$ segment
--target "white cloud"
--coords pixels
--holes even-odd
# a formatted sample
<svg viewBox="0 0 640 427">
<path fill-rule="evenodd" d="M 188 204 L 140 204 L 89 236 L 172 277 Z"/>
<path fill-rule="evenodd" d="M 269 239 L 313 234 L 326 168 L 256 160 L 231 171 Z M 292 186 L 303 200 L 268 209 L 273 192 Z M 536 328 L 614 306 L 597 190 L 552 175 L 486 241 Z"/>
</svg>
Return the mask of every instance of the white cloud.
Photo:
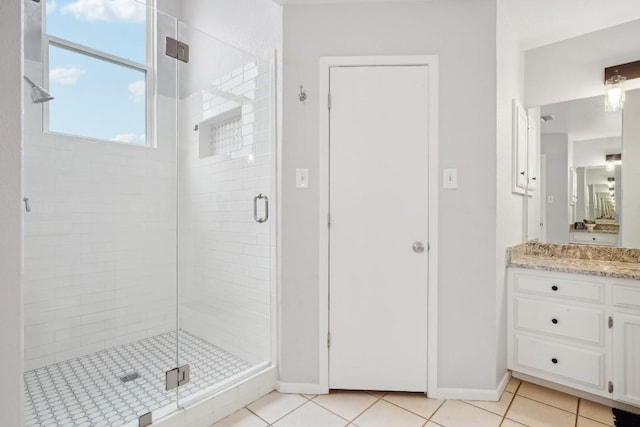
<svg viewBox="0 0 640 427">
<path fill-rule="evenodd" d="M 56 9 L 57 8 L 57 4 L 55 0 L 50 0 L 46 2 L 46 13 L 49 14 L 53 13 Z"/>
<path fill-rule="evenodd" d="M 132 144 L 141 145 L 145 144 L 145 134 L 126 133 L 128 134 L 119 134 L 115 136 L 112 140 L 114 141 Z"/>
<path fill-rule="evenodd" d="M 128 89 L 130 94 L 130 98 L 131 98 L 133 102 L 138 103 L 144 100 L 146 95 L 146 85 L 144 80 L 138 80 L 133 82 L 128 85 Z"/>
<path fill-rule="evenodd" d="M 74 66 L 71 66 L 67 68 L 60 67 L 50 70 L 50 81 L 62 85 L 74 85 L 78 81 L 81 76 L 85 74 L 85 70 L 80 69 Z"/>
<path fill-rule="evenodd" d="M 146 7 L 134 0 L 76 0 L 62 7 L 61 14 L 70 14 L 74 15 L 76 19 L 86 21 L 104 21 L 143 22 L 146 17 Z"/>
</svg>

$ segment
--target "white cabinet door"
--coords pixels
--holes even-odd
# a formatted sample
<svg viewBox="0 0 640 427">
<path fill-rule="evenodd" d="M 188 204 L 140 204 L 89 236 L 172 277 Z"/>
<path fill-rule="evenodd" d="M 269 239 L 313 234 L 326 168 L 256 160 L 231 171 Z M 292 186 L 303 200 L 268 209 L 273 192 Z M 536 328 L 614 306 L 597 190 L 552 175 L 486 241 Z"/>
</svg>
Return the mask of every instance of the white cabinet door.
<svg viewBox="0 0 640 427">
<path fill-rule="evenodd" d="M 614 339 L 613 345 L 614 353 L 614 399 L 634 405 L 640 405 L 640 315 L 636 315 L 619 313 L 614 313 L 614 327 L 613 325 Z"/>
<path fill-rule="evenodd" d="M 528 117 L 527 150 L 527 176 L 529 189 L 529 193 L 531 193 L 537 188 L 538 172 L 538 128 L 537 121 L 533 115 L 529 113 Z"/>
<path fill-rule="evenodd" d="M 527 113 L 524 109 L 518 102 L 514 100 L 513 105 L 513 151 L 514 155 L 513 164 L 513 191 L 519 193 L 524 193 L 527 183 L 527 157 L 528 117 Z"/>
</svg>

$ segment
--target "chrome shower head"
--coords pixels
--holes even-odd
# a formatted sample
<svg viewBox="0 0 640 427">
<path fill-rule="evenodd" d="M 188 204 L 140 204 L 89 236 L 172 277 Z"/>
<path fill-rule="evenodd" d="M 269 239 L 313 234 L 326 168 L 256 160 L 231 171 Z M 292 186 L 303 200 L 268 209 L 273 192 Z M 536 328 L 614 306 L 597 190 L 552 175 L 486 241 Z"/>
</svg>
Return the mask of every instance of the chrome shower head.
<svg viewBox="0 0 640 427">
<path fill-rule="evenodd" d="M 26 76 L 23 76 L 25 81 L 28 82 L 31 87 L 31 99 L 33 103 L 42 103 L 50 101 L 54 99 L 54 98 L 48 91 L 36 84 Z"/>
</svg>

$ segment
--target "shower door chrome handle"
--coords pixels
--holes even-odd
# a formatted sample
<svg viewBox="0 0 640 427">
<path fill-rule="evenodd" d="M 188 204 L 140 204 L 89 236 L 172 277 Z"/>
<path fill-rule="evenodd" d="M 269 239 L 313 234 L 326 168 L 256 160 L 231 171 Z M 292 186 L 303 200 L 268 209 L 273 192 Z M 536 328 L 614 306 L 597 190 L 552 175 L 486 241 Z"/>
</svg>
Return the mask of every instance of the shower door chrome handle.
<svg viewBox="0 0 640 427">
<path fill-rule="evenodd" d="M 259 223 L 265 223 L 269 218 L 269 200 L 267 196 L 261 193 L 259 195 L 255 196 L 253 200 L 254 216 L 254 220 Z M 258 217 L 258 206 L 257 208 L 258 199 L 264 199 L 264 207 L 265 205 L 264 217 Z"/>
<path fill-rule="evenodd" d="M 24 197 L 23 199 L 25 207 L 25 211 L 27 212 L 31 212 L 31 208 L 29 203 L 29 199 L 28 197 Z"/>
</svg>

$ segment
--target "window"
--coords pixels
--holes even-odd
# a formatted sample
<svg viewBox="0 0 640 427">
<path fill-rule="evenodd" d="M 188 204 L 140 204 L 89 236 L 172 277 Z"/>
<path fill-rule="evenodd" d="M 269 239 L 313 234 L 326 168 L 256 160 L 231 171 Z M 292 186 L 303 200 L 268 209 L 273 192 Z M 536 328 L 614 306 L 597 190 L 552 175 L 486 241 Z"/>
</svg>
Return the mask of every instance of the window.
<svg viewBox="0 0 640 427">
<path fill-rule="evenodd" d="M 152 87 L 148 44 L 151 39 L 148 34 L 150 15 L 146 5 L 136 0 L 49 0 L 46 4 L 46 34 L 44 38 L 50 90 L 55 99 L 46 105 L 45 129 L 50 132 L 101 140 L 107 140 L 137 145 L 146 145 L 150 127 L 149 112 L 150 88 Z"/>
</svg>

